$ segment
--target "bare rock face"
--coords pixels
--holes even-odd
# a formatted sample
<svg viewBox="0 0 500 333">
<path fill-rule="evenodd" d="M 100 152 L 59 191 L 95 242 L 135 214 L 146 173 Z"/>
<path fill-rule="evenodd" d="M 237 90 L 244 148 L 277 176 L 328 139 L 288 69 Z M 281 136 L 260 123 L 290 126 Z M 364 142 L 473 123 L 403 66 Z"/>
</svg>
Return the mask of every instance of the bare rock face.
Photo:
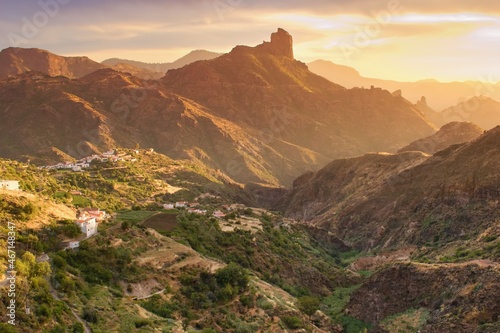
<svg viewBox="0 0 500 333">
<path fill-rule="evenodd" d="M 258 49 L 263 52 L 278 56 L 287 57 L 285 58 L 294 59 L 293 50 L 293 38 L 288 32 L 281 28 L 278 28 L 277 32 L 271 34 L 271 42 L 264 42 L 260 45 L 256 47 Z"/>
<path fill-rule="evenodd" d="M 272 33 L 271 38 L 271 45 L 273 50 L 276 55 L 287 57 L 292 59 L 294 58 L 293 51 L 293 39 L 291 35 L 286 31 L 284 29 L 278 28 L 278 32 Z"/>
</svg>

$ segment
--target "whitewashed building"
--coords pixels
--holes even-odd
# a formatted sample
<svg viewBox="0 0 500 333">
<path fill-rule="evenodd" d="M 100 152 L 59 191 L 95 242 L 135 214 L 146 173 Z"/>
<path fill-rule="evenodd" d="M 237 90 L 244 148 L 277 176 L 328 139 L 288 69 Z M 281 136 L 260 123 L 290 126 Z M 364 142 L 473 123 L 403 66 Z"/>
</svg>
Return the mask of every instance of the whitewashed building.
<svg viewBox="0 0 500 333">
<path fill-rule="evenodd" d="M 97 233 L 97 225 L 96 218 L 94 217 L 82 217 L 84 218 L 80 218 L 76 221 L 77 225 L 81 228 L 82 233 L 86 235 L 86 237 L 89 237 Z"/>
<path fill-rule="evenodd" d="M 19 181 L 11 180 L 0 180 L 0 189 L 13 190 L 19 190 Z"/>
</svg>

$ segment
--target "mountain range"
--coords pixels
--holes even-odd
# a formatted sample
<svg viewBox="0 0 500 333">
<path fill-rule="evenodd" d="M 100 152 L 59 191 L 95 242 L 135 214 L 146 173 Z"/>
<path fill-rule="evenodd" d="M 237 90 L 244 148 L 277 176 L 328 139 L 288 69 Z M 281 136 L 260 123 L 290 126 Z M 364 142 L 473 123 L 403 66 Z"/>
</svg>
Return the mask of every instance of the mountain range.
<svg viewBox="0 0 500 333">
<path fill-rule="evenodd" d="M 317 61 L 308 65 L 294 59 L 293 37 L 279 28 L 268 41 L 254 47 L 238 45 L 225 55 L 197 51 L 170 64 L 148 64 L 111 58 L 101 64 L 84 57 L 62 57 L 40 49 L 9 48 L 0 52 L 0 169 L 3 179 L 17 180 L 22 190 L 1 190 L 0 216 L 17 224 L 19 248 L 23 251 L 18 279 L 31 288 L 20 290 L 18 320 L 27 332 L 46 330 L 62 331 L 75 321 L 72 331 L 91 330 L 106 331 L 158 331 L 249 332 L 261 329 L 271 332 L 476 332 L 499 332 L 500 220 L 500 104 L 488 95 L 463 99 L 477 83 L 401 82 L 365 79 L 352 68 Z M 99 225 L 99 234 L 81 242 L 79 250 L 60 251 L 62 241 L 81 233 L 74 221 L 77 208 L 89 205 L 114 213 Z M 113 149 L 113 160 L 93 161 L 82 171 L 35 167 L 77 159 Z M 36 254 L 48 253 L 52 263 L 37 262 Z M 6 248 L 0 255 L 4 274 L 8 260 Z M 0 313 L 7 313 L 5 304 L 0 301 Z M 28 160 L 30 164 L 2 159 Z"/>
<path fill-rule="evenodd" d="M 191 158 L 222 172 L 240 183 L 260 183 L 276 185 L 288 185 L 298 175 L 307 170 L 315 169 L 336 158 L 356 156 L 371 151 L 396 151 L 414 140 L 433 134 L 436 130 L 423 113 L 405 99 L 378 88 L 366 89 L 347 89 L 309 71 L 305 64 L 294 60 L 292 38 L 286 31 L 280 29 L 271 36 L 271 40 L 255 47 L 237 46 L 229 53 L 211 60 L 198 61 L 177 69 L 168 71 L 161 80 L 150 82 L 105 67 L 79 78 L 48 75 L 54 64 L 46 65 L 44 73 L 30 72 L 0 79 L 0 108 L 2 145 L 0 155 L 11 158 L 30 158 L 34 160 L 48 150 L 57 150 L 73 157 L 117 147 L 150 147 L 173 158 Z"/>
<path fill-rule="evenodd" d="M 348 88 L 359 87 L 367 87 L 374 86 L 393 91 L 401 90 L 402 95 L 407 99 L 413 102 L 420 100 L 422 96 L 425 96 L 429 105 L 435 110 L 439 111 L 452 106 L 456 105 L 473 97 L 482 95 L 496 100 L 500 100 L 500 82 L 496 82 L 493 78 L 487 77 L 481 78 L 477 81 L 453 82 L 440 82 L 434 79 L 430 79 L 413 82 L 403 82 L 365 77 L 352 67 L 336 64 L 330 61 L 322 60 L 318 60 L 307 64 L 309 69 L 313 72 Z"/>
<path fill-rule="evenodd" d="M 418 246 L 435 243 L 456 241 L 477 235 L 498 223 L 500 191 L 500 176 L 497 171 L 500 167 L 500 125 L 470 142 L 453 145 L 430 156 L 417 150 L 392 154 L 374 153 L 355 158 L 335 160 L 319 171 L 306 173 L 294 181 L 294 188 L 283 200 L 280 207 L 288 216 L 322 228 L 337 235 L 349 244 L 365 250 L 396 248 L 412 244 Z"/>
</svg>

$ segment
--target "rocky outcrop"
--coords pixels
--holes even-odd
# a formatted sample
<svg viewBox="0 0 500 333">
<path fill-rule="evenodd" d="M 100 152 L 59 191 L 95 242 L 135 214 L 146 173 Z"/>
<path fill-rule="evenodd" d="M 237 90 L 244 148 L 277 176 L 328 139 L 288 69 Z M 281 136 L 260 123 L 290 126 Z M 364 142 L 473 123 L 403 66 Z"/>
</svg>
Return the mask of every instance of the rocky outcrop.
<svg viewBox="0 0 500 333">
<path fill-rule="evenodd" d="M 269 45 L 269 48 L 272 54 L 279 56 L 281 56 L 292 59 L 294 58 L 293 49 L 293 39 L 291 35 L 283 29 L 279 28 L 276 32 L 271 34 L 271 41 Z"/>
</svg>

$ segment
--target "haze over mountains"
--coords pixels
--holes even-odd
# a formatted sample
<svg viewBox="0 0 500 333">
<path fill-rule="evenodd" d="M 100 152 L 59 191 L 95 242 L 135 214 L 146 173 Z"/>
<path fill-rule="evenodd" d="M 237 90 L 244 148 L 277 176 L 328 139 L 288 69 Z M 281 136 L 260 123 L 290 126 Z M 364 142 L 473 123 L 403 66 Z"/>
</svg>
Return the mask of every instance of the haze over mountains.
<svg viewBox="0 0 500 333">
<path fill-rule="evenodd" d="M 236 181 L 286 185 L 305 170 L 317 168 L 336 158 L 355 156 L 371 151 L 396 151 L 414 140 L 434 133 L 435 127 L 410 103 L 381 89 L 347 89 L 310 72 L 305 64 L 293 59 L 292 37 L 280 28 L 269 41 L 255 47 L 237 46 L 228 54 L 209 60 L 195 62 L 176 70 L 169 71 L 159 82 L 153 83 L 110 69 L 103 69 L 80 78 L 49 77 L 32 73 L 1 79 L 2 140 L 1 155 L 12 158 L 35 157 L 48 150 L 54 148 L 72 156 L 78 155 L 78 147 L 88 152 L 107 150 L 117 146 L 132 147 L 138 144 L 143 147 L 151 147 L 174 158 L 188 158 L 195 159 L 226 174 Z"/>
<path fill-rule="evenodd" d="M 109 66 L 119 71 L 122 71 L 124 65 L 128 65 L 129 72 L 141 78 L 151 78 L 158 79 L 162 77 L 164 73 L 171 69 L 176 69 L 200 60 L 211 60 L 223 54 L 203 50 L 194 50 L 173 62 L 169 63 L 146 63 L 138 61 L 115 58 L 107 59 L 101 62 L 103 64 Z M 145 70 L 145 72 L 132 72 L 137 68 Z M 144 73 L 148 73 L 150 77 L 149 77 Z"/>
<path fill-rule="evenodd" d="M 43 299 L 30 288 L 24 300 L 34 305 L 31 315 L 20 306 L 22 318 L 34 318 L 54 304 L 51 296 L 59 293 L 68 325 L 75 320 L 100 331 L 157 331 L 161 324 L 180 332 L 203 329 L 208 332 L 343 332 L 472 332 L 499 333 L 500 250 L 500 103 L 485 95 L 459 100 L 477 83 L 399 82 L 363 78 L 353 69 L 319 61 L 307 65 L 294 59 L 293 37 L 279 28 L 268 41 L 254 47 L 239 45 L 223 55 L 197 50 L 173 63 L 151 64 L 111 58 L 101 64 L 84 57 L 62 57 L 40 49 L 9 48 L 0 53 L 0 176 L 18 181 L 24 191 L 1 190 L 1 217 L 16 220 L 23 230 L 19 245 L 34 252 L 48 251 L 54 271 L 36 280 L 48 296 Z M 60 251 L 59 241 L 75 223 L 59 220 L 74 217 L 77 206 L 92 205 L 117 214 L 101 224 L 99 234 L 83 242 L 79 250 Z M 35 167 L 84 157 L 117 148 L 79 170 Z M 47 328 L 60 322 L 25 320 L 22 325 Z M 28 230 L 25 222 L 36 222 L 42 230 Z M 311 311 L 302 304 L 304 297 L 313 304 Z M 65 214 L 52 214 L 45 209 L 60 209 Z M 30 165 L 4 159 L 30 160 Z M 235 284 L 230 279 L 252 275 Z M 155 224 L 145 224 L 151 216 Z"/>
<path fill-rule="evenodd" d="M 348 88 L 357 87 L 370 87 L 371 85 L 392 91 L 401 90 L 403 97 L 415 103 L 423 96 L 425 96 L 430 107 L 437 111 L 456 105 L 473 97 L 483 95 L 492 98 L 496 100 L 500 100 L 500 82 L 491 77 L 478 77 L 478 81 L 454 82 L 442 82 L 432 79 L 424 80 L 413 82 L 402 82 L 373 78 L 368 78 L 361 76 L 359 72 L 351 67 L 335 64 L 333 62 L 322 60 L 318 60 L 307 64 L 309 69 L 313 72 Z"/>
</svg>

